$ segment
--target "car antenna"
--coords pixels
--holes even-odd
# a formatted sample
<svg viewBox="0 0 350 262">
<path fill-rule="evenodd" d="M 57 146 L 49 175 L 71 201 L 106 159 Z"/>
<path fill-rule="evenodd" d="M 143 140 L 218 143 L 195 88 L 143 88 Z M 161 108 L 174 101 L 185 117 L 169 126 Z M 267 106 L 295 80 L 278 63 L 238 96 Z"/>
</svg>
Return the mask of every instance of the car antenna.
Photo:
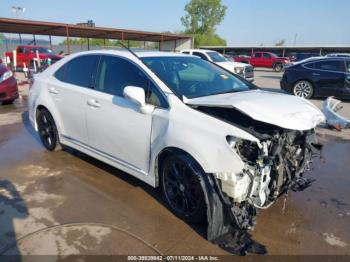
<svg viewBox="0 0 350 262">
<path fill-rule="evenodd" d="M 120 41 L 118 41 L 118 44 L 124 48 L 128 51 L 134 56 L 142 62 L 142 61 L 139 56 L 128 47 L 125 45 Z"/>
</svg>

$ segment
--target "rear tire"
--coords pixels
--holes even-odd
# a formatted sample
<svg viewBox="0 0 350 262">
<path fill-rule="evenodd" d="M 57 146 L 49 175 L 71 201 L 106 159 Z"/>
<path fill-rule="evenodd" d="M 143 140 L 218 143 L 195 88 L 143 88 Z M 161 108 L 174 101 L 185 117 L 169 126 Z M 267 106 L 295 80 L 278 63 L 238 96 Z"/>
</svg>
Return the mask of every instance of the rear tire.
<svg viewBox="0 0 350 262">
<path fill-rule="evenodd" d="M 38 113 L 37 120 L 38 128 L 40 139 L 43 145 L 47 150 L 52 151 L 58 151 L 62 149 L 62 148 L 59 142 L 59 137 L 56 125 L 53 118 L 50 113 L 47 109 L 43 109 Z"/>
<path fill-rule="evenodd" d="M 276 63 L 278 64 L 275 64 L 273 68 L 275 72 L 281 72 L 283 69 L 283 65 L 280 63 Z"/>
<path fill-rule="evenodd" d="M 185 154 L 180 153 L 176 154 L 172 154 L 165 158 L 160 168 L 160 180 L 164 198 L 167 204 L 174 214 L 189 223 L 198 224 L 204 224 L 206 221 L 206 204 L 203 191 L 200 182 L 199 176 L 206 175 L 202 169 L 193 158 Z"/>
<path fill-rule="evenodd" d="M 314 93 L 314 89 L 312 85 L 309 81 L 303 80 L 299 80 L 301 81 L 298 81 L 294 84 L 292 92 L 293 92 L 293 95 L 307 99 L 308 99 L 312 98 Z"/>
</svg>

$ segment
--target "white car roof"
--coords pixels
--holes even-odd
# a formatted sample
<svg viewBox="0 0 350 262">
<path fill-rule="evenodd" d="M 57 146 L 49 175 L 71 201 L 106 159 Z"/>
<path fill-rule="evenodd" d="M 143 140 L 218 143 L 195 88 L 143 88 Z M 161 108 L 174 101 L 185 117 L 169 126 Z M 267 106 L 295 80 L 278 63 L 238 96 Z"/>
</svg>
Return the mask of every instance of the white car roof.
<svg viewBox="0 0 350 262">
<path fill-rule="evenodd" d="M 120 49 L 122 50 L 100 50 L 86 51 L 73 54 L 75 56 L 77 56 L 87 54 L 102 54 L 117 55 L 125 57 L 134 59 L 135 58 L 133 54 L 126 50 Z M 181 57 L 188 57 L 188 55 L 180 53 L 169 52 L 159 51 L 150 51 L 144 50 L 146 51 L 134 51 L 136 55 L 142 58 L 143 57 L 164 57 L 168 56 Z"/>
<path fill-rule="evenodd" d="M 182 52 L 186 51 L 199 52 L 218 52 L 214 50 L 200 49 L 184 49 L 180 51 Z"/>
</svg>

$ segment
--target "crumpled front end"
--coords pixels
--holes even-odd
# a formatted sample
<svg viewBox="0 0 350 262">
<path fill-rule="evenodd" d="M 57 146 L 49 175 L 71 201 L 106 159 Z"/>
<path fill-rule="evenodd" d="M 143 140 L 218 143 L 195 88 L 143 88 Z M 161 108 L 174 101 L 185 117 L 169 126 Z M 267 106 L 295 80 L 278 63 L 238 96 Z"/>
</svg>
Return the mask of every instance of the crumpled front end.
<svg viewBox="0 0 350 262">
<path fill-rule="evenodd" d="M 261 142 L 260 146 L 254 142 L 232 138 L 228 138 L 230 145 L 238 154 L 245 163 L 243 171 L 239 174 L 216 173 L 215 176 L 220 182 L 222 190 L 232 201 L 232 203 L 239 204 L 243 202 L 247 202 L 257 208 L 265 208 L 271 205 L 281 194 L 285 193 L 290 189 L 296 191 L 306 188 L 312 181 L 303 177 L 303 173 L 311 168 L 312 158 L 319 151 L 320 147 L 317 142 L 314 131 L 298 131 L 284 130 L 280 133 L 278 132 L 269 138 Z"/>
</svg>

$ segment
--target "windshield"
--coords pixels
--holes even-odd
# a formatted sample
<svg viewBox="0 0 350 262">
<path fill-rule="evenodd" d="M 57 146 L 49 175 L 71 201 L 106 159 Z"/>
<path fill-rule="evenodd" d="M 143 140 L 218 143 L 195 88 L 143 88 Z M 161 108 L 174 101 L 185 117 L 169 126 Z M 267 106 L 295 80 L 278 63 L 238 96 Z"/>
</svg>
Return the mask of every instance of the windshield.
<svg viewBox="0 0 350 262">
<path fill-rule="evenodd" d="M 33 49 L 32 47 L 32 52 L 35 53 L 38 51 L 40 54 L 53 54 L 53 51 L 51 49 L 42 47 L 34 47 Z"/>
<path fill-rule="evenodd" d="M 207 53 L 213 62 L 226 62 L 227 60 L 226 58 L 217 52 L 207 52 Z"/>
<path fill-rule="evenodd" d="M 148 57 L 142 58 L 142 61 L 178 96 L 180 97 L 184 96 L 188 98 L 194 98 L 225 93 L 245 91 L 255 88 L 254 86 L 213 64 L 196 57 L 177 57 Z"/>
<path fill-rule="evenodd" d="M 274 53 L 269 53 L 272 57 L 277 58 L 278 56 Z"/>
</svg>

